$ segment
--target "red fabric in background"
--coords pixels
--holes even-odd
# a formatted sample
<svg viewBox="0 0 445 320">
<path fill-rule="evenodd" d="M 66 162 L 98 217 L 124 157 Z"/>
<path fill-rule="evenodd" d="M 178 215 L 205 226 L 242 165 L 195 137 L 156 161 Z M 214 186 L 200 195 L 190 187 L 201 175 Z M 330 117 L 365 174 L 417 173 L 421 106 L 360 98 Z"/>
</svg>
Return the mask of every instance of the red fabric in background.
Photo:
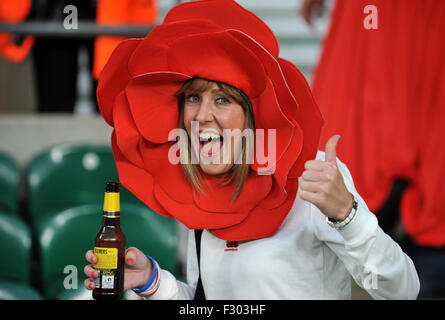
<svg viewBox="0 0 445 320">
<path fill-rule="evenodd" d="M 364 198 L 370 209 L 375 212 L 381 208 L 388 196 L 394 179 L 400 177 L 406 179 L 411 183 L 402 199 L 401 211 L 403 224 L 407 232 L 417 244 L 440 246 L 445 245 L 445 188 L 441 185 L 445 171 L 445 159 L 443 127 L 445 123 L 445 63 L 443 55 L 445 48 L 445 0 L 362 0 L 346 1 L 337 1 L 332 16 L 331 27 L 323 45 L 323 52 L 315 72 L 312 89 L 325 121 L 320 143 L 322 147 L 332 135 L 338 133 L 342 135 L 342 141 L 337 148 L 337 155 L 348 165 L 358 191 Z M 378 11 L 378 30 L 367 30 L 362 23 L 367 15 L 363 10 L 366 5 L 374 5 Z"/>
</svg>

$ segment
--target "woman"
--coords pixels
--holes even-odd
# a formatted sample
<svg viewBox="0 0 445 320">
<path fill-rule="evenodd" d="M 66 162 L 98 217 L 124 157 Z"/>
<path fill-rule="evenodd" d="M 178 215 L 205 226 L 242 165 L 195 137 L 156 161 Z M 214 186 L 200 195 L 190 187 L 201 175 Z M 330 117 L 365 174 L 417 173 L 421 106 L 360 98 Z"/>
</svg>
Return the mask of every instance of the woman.
<svg viewBox="0 0 445 320">
<path fill-rule="evenodd" d="M 317 151 L 322 119 L 304 78 L 295 66 L 278 56 L 278 44 L 272 32 L 261 20 L 231 0 L 209 0 L 181 4 L 170 11 L 162 24 L 156 28 L 144 39 L 123 42 L 112 55 L 99 80 L 98 99 L 104 119 L 114 127 L 112 144 L 121 183 L 159 214 L 175 217 L 189 228 L 187 268 L 187 283 L 178 281 L 152 258 L 135 248 L 129 248 L 126 253 L 125 290 L 132 289 L 143 297 L 154 299 L 191 299 L 200 292 L 208 299 L 350 299 L 350 275 L 375 298 L 415 298 L 419 289 L 417 275 L 411 261 L 391 239 L 378 227 L 376 219 L 356 191 L 346 166 L 336 159 L 336 146 L 340 136 L 334 136 L 326 143 L 326 153 Z M 93 289 L 97 273 L 91 264 L 85 267 L 87 289 Z M 97 262 L 97 257 L 89 250 L 85 257 L 93 264 Z M 201 236 L 191 229 L 204 229 Z M 180 161 L 171 161 L 178 152 Z M 176 134 L 185 128 L 186 135 Z"/>
</svg>

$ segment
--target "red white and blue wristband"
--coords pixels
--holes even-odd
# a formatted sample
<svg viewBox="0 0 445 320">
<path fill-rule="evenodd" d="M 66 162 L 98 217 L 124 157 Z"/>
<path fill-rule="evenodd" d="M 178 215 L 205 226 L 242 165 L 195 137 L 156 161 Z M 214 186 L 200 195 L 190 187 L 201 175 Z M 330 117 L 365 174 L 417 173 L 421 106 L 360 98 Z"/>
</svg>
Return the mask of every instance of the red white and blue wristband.
<svg viewBox="0 0 445 320">
<path fill-rule="evenodd" d="M 152 262 L 153 266 L 153 272 L 151 277 L 148 281 L 142 288 L 138 289 L 132 289 L 132 291 L 136 293 L 138 296 L 146 298 L 151 296 L 158 290 L 160 282 L 159 273 L 159 267 L 157 263 L 153 258 L 148 255 L 145 256 Z"/>
</svg>

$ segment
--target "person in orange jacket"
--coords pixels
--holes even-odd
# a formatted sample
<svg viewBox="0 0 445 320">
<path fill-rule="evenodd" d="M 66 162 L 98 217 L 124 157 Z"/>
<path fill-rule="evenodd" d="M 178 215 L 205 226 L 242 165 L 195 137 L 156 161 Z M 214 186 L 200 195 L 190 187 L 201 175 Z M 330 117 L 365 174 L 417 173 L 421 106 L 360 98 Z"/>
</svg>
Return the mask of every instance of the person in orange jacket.
<svg viewBox="0 0 445 320">
<path fill-rule="evenodd" d="M 112 51 L 120 42 L 129 37 L 99 36 L 95 39 L 41 38 L 37 39 L 34 51 L 37 84 L 39 95 L 38 112 L 73 112 L 76 96 L 76 81 L 78 69 L 78 52 L 81 45 L 86 47 L 90 57 L 89 61 L 93 79 L 97 79 L 103 67 L 106 63 Z M 39 11 L 38 20 L 53 20 L 62 22 L 64 18 L 64 5 L 74 5 L 78 11 L 78 20 L 95 20 L 97 24 L 107 25 L 130 24 L 134 23 L 139 24 L 152 25 L 156 19 L 157 15 L 156 0 L 119 0 L 107 1 L 101 0 L 95 1 L 73 0 L 49 0 L 41 4 Z M 93 86 L 98 85 L 95 80 Z"/>
<path fill-rule="evenodd" d="M 10 33 L 0 33 L 0 56 L 15 63 L 20 63 L 25 60 L 34 43 L 34 38 L 31 36 L 26 36 L 20 44 L 15 43 L 14 35 Z M 0 3 L 0 23 L 16 23 L 24 21 L 28 16 L 31 10 L 32 0 L 2 0 Z"/>
<path fill-rule="evenodd" d="M 114 25 L 121 24 L 140 24 L 151 25 L 155 24 L 158 15 L 157 0 L 116 0 L 112 1 L 102 0 L 98 0 L 97 7 L 96 20 L 97 24 L 107 25 L 108 24 Z M 94 79 L 98 79 L 101 71 L 105 65 L 113 51 L 119 43 L 126 39 L 125 37 L 109 36 L 100 36 L 95 40 L 94 49 L 94 54 L 93 75 Z"/>
</svg>

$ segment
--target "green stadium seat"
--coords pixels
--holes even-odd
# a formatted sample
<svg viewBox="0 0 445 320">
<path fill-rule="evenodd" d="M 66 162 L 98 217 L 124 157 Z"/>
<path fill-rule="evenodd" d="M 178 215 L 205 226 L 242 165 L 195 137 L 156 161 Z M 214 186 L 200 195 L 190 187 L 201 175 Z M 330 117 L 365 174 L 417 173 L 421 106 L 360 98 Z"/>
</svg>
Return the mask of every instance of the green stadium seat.
<svg viewBox="0 0 445 320">
<path fill-rule="evenodd" d="M 18 166 L 16 162 L 11 156 L 4 152 L 0 152 L 0 210 L 5 213 L 16 215 L 18 214 L 18 194 L 19 174 L 19 170 Z"/>
<path fill-rule="evenodd" d="M 0 250 L 1 254 L 0 265 L 0 279 L 8 279 L 25 284 L 29 284 L 30 278 L 31 254 L 31 247 L 32 241 L 29 227 L 21 220 L 17 217 L 9 214 L 2 214 L 0 211 Z"/>
<path fill-rule="evenodd" d="M 119 181 L 111 147 L 103 145 L 69 144 L 61 144 L 41 152 L 32 158 L 27 167 L 27 181 L 29 196 L 29 213 L 31 222 L 34 227 L 40 218 L 66 208 L 84 204 L 96 204 L 103 203 L 105 183 L 109 181 Z M 121 187 L 121 201 L 142 204 L 139 200 L 123 187 Z"/>
<path fill-rule="evenodd" d="M 22 283 L 10 281 L 0 280 L 0 300 L 41 300 L 42 297 L 35 289 L 28 285 Z"/>
<path fill-rule="evenodd" d="M 74 266 L 81 284 L 85 277 L 83 269 L 87 263 L 85 256 L 86 251 L 93 248 L 95 237 L 100 228 L 102 221 L 102 205 L 96 204 L 89 204 L 63 210 L 56 214 L 48 216 L 37 224 L 37 232 L 41 264 L 41 280 L 44 296 L 50 299 L 54 299 L 61 295 L 76 296 L 75 292 L 67 292 L 75 289 L 66 289 L 64 282 L 67 276 L 72 276 L 72 272 L 64 267 Z M 134 246 L 156 258 L 161 266 L 175 274 L 177 267 L 177 242 L 176 225 L 174 220 L 160 216 L 149 209 L 140 205 L 127 203 L 121 203 L 121 226 L 127 238 L 127 247 Z"/>
</svg>

